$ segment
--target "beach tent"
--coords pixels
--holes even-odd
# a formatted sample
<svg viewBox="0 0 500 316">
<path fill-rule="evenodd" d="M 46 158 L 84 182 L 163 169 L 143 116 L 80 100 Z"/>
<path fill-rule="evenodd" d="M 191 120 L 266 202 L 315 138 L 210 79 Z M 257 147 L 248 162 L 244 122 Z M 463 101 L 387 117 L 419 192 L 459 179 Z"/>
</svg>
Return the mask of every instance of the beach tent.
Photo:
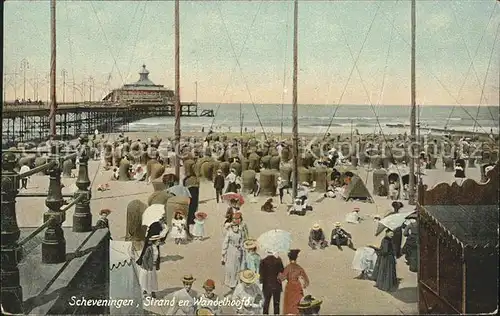
<svg viewBox="0 0 500 316">
<path fill-rule="evenodd" d="M 351 181 L 347 187 L 344 193 L 344 199 L 347 201 L 351 199 L 356 199 L 365 200 L 371 203 L 373 203 L 373 199 L 362 179 L 359 176 L 355 175 L 351 178 Z"/>
<path fill-rule="evenodd" d="M 132 242 L 122 241 L 115 241 L 110 241 L 109 284 L 109 297 L 115 300 L 131 300 L 139 304 L 131 304 L 120 306 L 110 306 L 109 315 L 140 315 L 144 314 L 142 299 L 142 290 L 139 282 L 138 273 L 138 268 L 135 262 L 137 257 L 132 248 Z"/>
</svg>

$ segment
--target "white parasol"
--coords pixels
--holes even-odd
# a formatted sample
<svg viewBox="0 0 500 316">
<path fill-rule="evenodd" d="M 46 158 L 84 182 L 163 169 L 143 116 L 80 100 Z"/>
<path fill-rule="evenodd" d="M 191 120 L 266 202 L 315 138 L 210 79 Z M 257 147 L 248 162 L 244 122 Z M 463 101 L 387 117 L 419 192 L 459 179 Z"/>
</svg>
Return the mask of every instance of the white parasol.
<svg viewBox="0 0 500 316">
<path fill-rule="evenodd" d="M 262 234 L 257 240 L 260 248 L 264 250 L 276 253 L 283 252 L 287 252 L 290 250 L 292 241 L 291 234 L 285 230 L 275 229 Z"/>
<path fill-rule="evenodd" d="M 145 226 L 150 226 L 152 223 L 157 221 L 164 216 L 165 212 L 165 206 L 162 204 L 153 204 L 146 209 L 142 215 L 142 225 Z"/>
<path fill-rule="evenodd" d="M 411 212 L 398 213 L 390 215 L 378 221 L 378 226 L 375 235 L 376 237 L 386 229 L 394 230 L 402 226 L 405 221 L 406 221 L 407 217 L 415 212 L 416 211 L 409 211 Z"/>
</svg>

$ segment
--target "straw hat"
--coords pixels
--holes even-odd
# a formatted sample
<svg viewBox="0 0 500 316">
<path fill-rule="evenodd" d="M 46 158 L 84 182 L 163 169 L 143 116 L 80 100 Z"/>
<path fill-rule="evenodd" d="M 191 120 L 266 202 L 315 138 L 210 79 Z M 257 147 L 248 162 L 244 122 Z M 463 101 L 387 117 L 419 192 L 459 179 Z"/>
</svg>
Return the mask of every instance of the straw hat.
<svg viewBox="0 0 500 316">
<path fill-rule="evenodd" d="M 341 227 L 341 223 L 339 222 L 335 222 L 334 226 L 337 227 Z"/>
<path fill-rule="evenodd" d="M 358 207 L 356 207 L 355 206 L 354 211 L 359 212 L 360 210 L 360 208 Z"/>
<path fill-rule="evenodd" d="M 191 274 L 188 274 L 183 276 L 182 281 L 184 283 L 190 284 L 194 283 L 195 279 L 196 280 Z"/>
<path fill-rule="evenodd" d="M 310 295 L 307 295 L 301 300 L 298 306 L 298 309 L 306 309 L 310 308 L 315 307 L 322 304 L 322 300 L 319 300 L 314 298 Z"/>
<path fill-rule="evenodd" d="M 393 201 L 395 202 L 392 202 L 391 206 L 394 208 L 399 207 L 399 208 L 403 208 L 403 206 L 404 206 L 402 202 L 398 201 Z"/>
<path fill-rule="evenodd" d="M 307 182 L 302 182 L 302 186 L 309 186 L 309 183 Z"/>
<path fill-rule="evenodd" d="M 315 223 L 312 227 L 313 230 L 319 230 L 321 228 L 319 224 L 317 223 Z"/>
<path fill-rule="evenodd" d="M 196 311 L 196 315 L 201 316 L 209 316 L 216 315 L 208 308 L 200 308 Z"/>
<path fill-rule="evenodd" d="M 195 217 L 198 218 L 204 219 L 207 218 L 208 215 L 204 212 L 199 211 L 195 213 Z"/>
<path fill-rule="evenodd" d="M 252 271 L 247 269 L 240 272 L 240 280 L 244 283 L 248 284 L 252 284 L 256 282 L 256 281 L 259 277 L 259 275 Z"/>
<path fill-rule="evenodd" d="M 215 289 L 215 283 L 212 279 L 208 279 L 204 282 L 203 287 L 205 289 L 211 289 L 211 290 Z"/>
<path fill-rule="evenodd" d="M 112 211 L 109 209 L 102 209 L 101 211 L 100 209 L 99 215 L 109 215 Z"/>
<path fill-rule="evenodd" d="M 257 248 L 258 246 L 257 241 L 254 239 L 246 239 L 248 240 L 244 241 L 243 245 L 245 249 L 250 249 Z"/>
<path fill-rule="evenodd" d="M 149 240 L 152 241 L 160 240 L 161 239 L 160 235 L 154 235 L 150 237 Z"/>
<path fill-rule="evenodd" d="M 235 173 L 236 173 L 236 171 L 233 167 L 232 169 L 231 167 L 230 172 Z"/>
</svg>

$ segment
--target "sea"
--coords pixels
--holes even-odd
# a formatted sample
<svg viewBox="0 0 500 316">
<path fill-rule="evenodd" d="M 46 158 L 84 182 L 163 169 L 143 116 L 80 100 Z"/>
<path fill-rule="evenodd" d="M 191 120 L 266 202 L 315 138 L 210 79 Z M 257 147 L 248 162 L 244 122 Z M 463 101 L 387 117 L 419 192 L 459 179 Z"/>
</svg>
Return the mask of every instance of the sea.
<svg viewBox="0 0 500 316">
<path fill-rule="evenodd" d="M 371 106 L 367 105 L 298 105 L 298 125 L 299 133 L 315 134 L 338 133 L 348 133 L 357 131 L 362 134 L 371 133 L 397 134 L 409 131 L 410 117 L 410 106 L 384 105 Z M 211 130 L 223 132 L 240 132 L 241 126 L 248 131 L 264 132 L 268 134 L 292 133 L 292 105 L 271 104 L 263 105 L 241 104 L 219 104 L 201 103 L 198 110 L 213 109 L 216 117 L 181 117 L 181 130 L 185 132 L 198 132 Z M 498 134 L 499 118 L 499 106 L 429 106 L 419 106 L 417 117 L 421 129 L 431 128 L 442 129 L 446 126 L 448 130 L 473 131 L 480 133 L 491 133 Z M 175 118 L 171 117 L 154 117 L 136 121 L 130 124 L 128 130 L 137 132 L 144 131 L 173 132 Z"/>
</svg>

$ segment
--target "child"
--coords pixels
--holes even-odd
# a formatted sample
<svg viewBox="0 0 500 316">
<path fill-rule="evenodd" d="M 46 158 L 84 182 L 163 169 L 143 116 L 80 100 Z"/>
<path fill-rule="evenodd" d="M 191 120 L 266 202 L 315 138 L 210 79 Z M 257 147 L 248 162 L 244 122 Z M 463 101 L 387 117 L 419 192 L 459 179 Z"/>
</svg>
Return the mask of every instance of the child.
<svg viewBox="0 0 500 316">
<path fill-rule="evenodd" d="M 182 213 L 178 212 L 177 211 L 174 215 L 174 219 L 172 221 L 172 226 L 173 228 L 171 233 L 173 238 L 174 238 L 175 244 L 179 244 L 183 243 L 186 238 L 187 234 L 186 229 L 186 222 Z"/>
<path fill-rule="evenodd" d="M 204 224 L 206 217 L 207 219 L 207 214 L 203 212 L 196 212 L 195 215 L 194 223 L 192 234 L 194 236 L 194 240 L 202 240 L 204 236 Z"/>
<path fill-rule="evenodd" d="M 245 268 L 253 271 L 254 273 L 259 274 L 260 263 L 261 259 L 260 255 L 257 252 L 257 241 L 253 239 L 247 239 L 243 244 L 243 245 L 247 252 L 245 258 Z"/>
</svg>

